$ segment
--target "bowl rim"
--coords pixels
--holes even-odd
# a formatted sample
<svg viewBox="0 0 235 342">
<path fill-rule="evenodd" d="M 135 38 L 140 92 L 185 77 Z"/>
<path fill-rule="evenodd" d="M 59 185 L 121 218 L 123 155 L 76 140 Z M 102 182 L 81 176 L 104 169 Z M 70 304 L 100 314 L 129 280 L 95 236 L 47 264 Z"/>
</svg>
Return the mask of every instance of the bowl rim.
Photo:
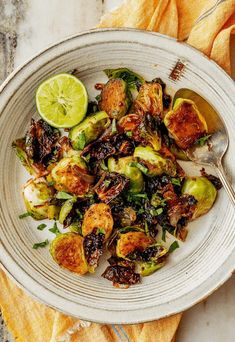
<svg viewBox="0 0 235 342">
<path fill-rule="evenodd" d="M 191 50 L 195 54 L 207 60 L 207 63 L 213 64 L 216 69 L 225 76 L 234 88 L 235 84 L 231 77 L 215 62 L 203 53 L 199 51 L 185 42 L 181 42 L 174 38 L 154 32 L 130 28 L 97 28 L 94 29 L 83 31 L 65 38 L 39 51 L 16 68 L 5 80 L 0 86 L 0 96 L 2 95 L 9 83 L 11 83 L 18 74 L 32 62 L 47 52 L 56 48 L 71 40 L 87 35 L 92 34 L 111 32 L 134 32 L 140 34 L 153 35 L 151 36 L 159 37 L 167 41 L 173 41 L 178 44 Z M 172 308 L 168 310 L 168 313 L 161 316 L 153 317 L 153 315 L 147 319 L 151 321 L 176 314 L 185 310 L 196 304 L 206 298 L 222 285 L 225 281 L 229 279 L 234 270 L 235 248 L 234 248 L 232 253 L 228 257 L 220 268 L 215 271 L 211 278 L 217 273 L 220 272 L 219 280 L 213 282 L 214 285 L 210 285 L 210 290 L 207 290 L 200 298 L 193 300 L 189 300 L 187 305 L 184 304 L 176 309 Z M 62 310 L 48 302 L 34 292 L 24 286 L 17 277 L 15 277 L 1 260 L 11 256 L 4 250 L 5 253 L 1 253 L 1 247 L 4 249 L 0 236 L 0 265 L 5 271 L 17 284 L 21 288 L 38 301 L 47 305 L 48 306 L 65 314 L 87 320 L 87 317 L 83 317 L 83 315 L 77 314 L 79 315 L 67 311 L 66 309 Z M 135 319 L 131 318 L 128 322 L 119 320 L 117 324 L 134 324 L 147 321 L 144 319 Z M 104 323 L 103 320 L 95 319 L 91 318 L 93 322 Z M 105 323 L 112 324 L 116 324 L 117 322 L 109 319 Z M 221 272 L 222 267 L 226 263 L 227 268 L 226 272 Z M 35 283 L 36 283 L 36 280 L 31 280 Z M 92 311 L 92 308 L 88 309 Z"/>
</svg>

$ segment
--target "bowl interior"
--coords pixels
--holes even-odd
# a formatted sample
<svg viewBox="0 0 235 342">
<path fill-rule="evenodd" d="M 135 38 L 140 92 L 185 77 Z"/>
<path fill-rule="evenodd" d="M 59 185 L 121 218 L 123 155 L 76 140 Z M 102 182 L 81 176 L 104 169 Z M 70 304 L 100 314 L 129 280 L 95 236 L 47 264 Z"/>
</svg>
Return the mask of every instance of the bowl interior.
<svg viewBox="0 0 235 342">
<path fill-rule="evenodd" d="M 162 317 L 184 309 L 196 301 L 200 299 L 228 277 L 231 267 L 231 257 L 235 241 L 234 220 L 234 211 L 224 191 L 219 192 L 215 205 L 209 213 L 189 225 L 189 233 L 185 243 L 180 243 L 180 247 L 170 256 L 169 261 L 165 267 L 151 276 L 144 278 L 141 284 L 125 290 L 112 287 L 111 283 L 99 276 L 106 266 L 105 257 L 97 273 L 81 277 L 60 268 L 50 257 L 48 249 L 32 250 L 32 244 L 47 239 L 52 240 L 54 235 L 46 231 L 41 232 L 36 229 L 38 223 L 29 218 L 21 220 L 17 216 L 25 211 L 21 194 L 22 185 L 30 178 L 18 161 L 11 146 L 13 140 L 24 135 L 32 116 L 37 117 L 35 105 L 35 90 L 42 81 L 55 73 L 66 72 L 76 69 L 76 75 L 86 84 L 91 101 L 97 94 L 93 84 L 107 80 L 102 70 L 108 68 L 127 67 L 141 74 L 148 80 L 159 77 L 166 81 L 168 92 L 172 94 L 180 88 L 191 88 L 203 96 L 214 105 L 224 120 L 229 132 L 230 146 L 225 159 L 226 168 L 233 179 L 235 175 L 234 167 L 235 141 L 234 137 L 235 121 L 233 114 L 235 93 L 231 80 L 214 65 L 188 47 L 158 35 L 126 30 L 128 31 L 100 31 L 74 37 L 46 51 L 20 70 L 5 86 L 1 94 L 0 157 L 2 162 L 0 168 L 1 241 L 0 256 L 4 267 L 23 287 L 40 300 L 62 311 L 88 320 L 121 323 L 133 323 Z M 175 82 L 168 77 L 179 58 L 185 63 L 185 68 L 179 80 Z M 186 162 L 180 163 L 189 175 L 198 175 L 201 166 Z M 52 222 L 47 221 L 48 227 L 52 226 Z M 214 173 L 212 169 L 206 168 L 208 172 Z M 231 91 L 227 91 L 229 84 Z M 169 242 L 175 240 L 170 237 Z"/>
</svg>

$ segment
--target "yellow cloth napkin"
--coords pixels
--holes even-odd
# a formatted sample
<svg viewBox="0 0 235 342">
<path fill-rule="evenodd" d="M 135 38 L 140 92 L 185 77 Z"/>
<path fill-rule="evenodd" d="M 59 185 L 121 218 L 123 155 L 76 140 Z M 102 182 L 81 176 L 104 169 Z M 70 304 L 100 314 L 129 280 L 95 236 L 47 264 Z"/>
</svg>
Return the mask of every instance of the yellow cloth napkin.
<svg viewBox="0 0 235 342">
<path fill-rule="evenodd" d="M 131 27 L 156 31 L 183 40 L 202 51 L 217 62 L 229 73 L 231 72 L 230 55 L 230 36 L 235 30 L 235 0 L 126 0 L 120 7 L 102 18 L 99 27 Z M 173 340 L 180 320 L 181 314 L 156 321 L 142 324 L 130 325 L 102 325 L 86 322 L 66 316 L 35 301 L 16 286 L 14 282 L 7 277 L 4 272 L 0 270 L 0 306 L 6 323 L 9 329 L 18 342 L 94 342 L 169 342 Z"/>
</svg>

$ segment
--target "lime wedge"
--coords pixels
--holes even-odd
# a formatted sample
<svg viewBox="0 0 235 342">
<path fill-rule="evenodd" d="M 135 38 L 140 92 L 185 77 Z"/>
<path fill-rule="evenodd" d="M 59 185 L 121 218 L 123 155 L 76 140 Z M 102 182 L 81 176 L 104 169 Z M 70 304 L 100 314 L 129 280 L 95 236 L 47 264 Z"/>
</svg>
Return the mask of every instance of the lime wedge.
<svg viewBox="0 0 235 342">
<path fill-rule="evenodd" d="M 37 109 L 41 117 L 50 125 L 57 128 L 69 128 L 75 126 L 83 120 L 87 110 L 88 101 L 88 97 L 86 89 L 82 82 L 74 76 L 69 74 L 64 73 L 62 74 L 58 74 L 44 81 L 38 88 L 36 94 L 36 103 Z"/>
</svg>

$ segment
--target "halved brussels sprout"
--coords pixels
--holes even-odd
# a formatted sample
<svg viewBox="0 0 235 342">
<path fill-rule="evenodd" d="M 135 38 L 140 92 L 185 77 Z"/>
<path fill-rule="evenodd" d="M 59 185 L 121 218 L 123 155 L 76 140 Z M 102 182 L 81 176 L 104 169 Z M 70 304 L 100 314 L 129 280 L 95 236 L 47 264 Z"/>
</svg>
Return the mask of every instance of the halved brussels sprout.
<svg viewBox="0 0 235 342">
<path fill-rule="evenodd" d="M 142 259 L 142 261 L 140 261 L 140 273 L 142 276 L 146 276 L 150 275 L 165 265 L 165 261 L 167 256 L 168 250 L 168 249 L 161 245 L 157 243 L 156 243 L 145 249 L 144 254 L 143 252 L 141 256 L 140 254 L 140 259 Z"/>
<path fill-rule="evenodd" d="M 60 234 L 50 243 L 50 252 L 52 256 L 56 263 L 62 267 L 78 274 L 82 275 L 88 272 L 88 266 L 85 258 L 83 244 L 84 239 L 79 234 L 68 232 L 70 233 Z"/>
<path fill-rule="evenodd" d="M 140 250 L 142 251 L 149 246 L 154 242 L 153 238 L 149 237 L 143 232 L 133 231 L 131 231 L 124 234 L 120 234 L 117 242 L 116 251 L 117 256 L 125 259 L 127 257 L 128 259 L 128 255 L 136 250 Z"/>
<path fill-rule="evenodd" d="M 103 88 L 101 94 L 101 99 L 98 104 L 100 110 L 105 111 L 108 115 L 110 117 L 118 120 L 126 114 L 129 107 L 131 103 L 132 97 L 130 92 L 128 89 L 127 83 L 124 80 L 120 79 L 112 79 L 108 81 L 108 82 Z"/>
<path fill-rule="evenodd" d="M 91 142 L 97 139 L 105 130 L 110 124 L 110 120 L 106 112 L 102 111 L 89 116 L 83 121 L 78 125 L 72 128 L 69 133 L 69 137 L 71 141 L 72 145 L 75 150 L 81 150 L 87 145 Z"/>
<path fill-rule="evenodd" d="M 59 216 L 59 221 L 62 225 L 63 223 L 73 208 L 73 206 L 77 199 L 76 198 L 76 197 L 69 199 L 64 202 L 61 208 Z"/>
<path fill-rule="evenodd" d="M 163 111 L 163 96 L 162 87 L 159 83 L 155 83 L 147 82 L 140 87 L 138 96 L 137 97 L 133 104 L 132 108 L 132 112 L 138 114 L 146 114 L 148 113 L 153 116 L 162 119 Z"/>
<path fill-rule="evenodd" d="M 91 183 L 93 183 L 94 177 L 88 174 L 87 168 L 84 160 L 78 156 L 74 156 L 72 157 L 64 158 L 59 161 L 56 166 L 52 169 L 51 174 L 52 180 L 55 182 L 54 187 L 59 191 L 65 191 L 77 195 L 82 195 L 88 192 Z"/>
<path fill-rule="evenodd" d="M 82 234 L 83 236 L 87 236 L 88 234 L 92 233 L 95 228 L 98 229 L 103 230 L 105 235 L 105 240 L 107 240 L 111 233 L 113 228 L 113 219 L 111 211 L 110 206 L 104 203 L 98 203 L 90 206 L 88 210 L 85 213 L 82 225 Z"/>
<path fill-rule="evenodd" d="M 164 119 L 164 123 L 170 133 L 175 140 L 176 144 L 182 149 L 186 149 L 193 145 L 196 141 L 196 140 L 205 135 L 208 131 L 207 124 L 203 116 L 199 111 L 194 102 L 188 99 L 178 98 L 175 103 L 172 111 L 169 111 L 166 115 Z"/>
<path fill-rule="evenodd" d="M 165 173 L 171 176 L 175 176 L 176 174 L 176 166 L 172 160 L 164 158 L 158 153 L 151 148 L 150 146 L 142 147 L 144 146 L 139 146 L 135 148 L 134 155 L 135 158 L 139 158 L 144 164 L 148 169 L 147 177 L 148 176 L 157 176 L 162 174 Z"/>
<path fill-rule="evenodd" d="M 214 186 L 207 178 L 203 177 L 191 177 L 186 179 L 183 185 L 182 189 L 182 193 L 192 195 L 197 201 L 196 208 L 193 215 L 192 219 L 194 219 L 208 212 L 211 208 L 216 198 L 217 192 L 216 188 Z"/>
<path fill-rule="evenodd" d="M 154 261 L 146 262 L 141 264 L 141 270 L 140 272 L 141 276 L 148 276 L 152 274 L 156 271 L 161 268 L 165 265 L 165 260 L 163 261 L 158 263 Z"/>
<path fill-rule="evenodd" d="M 143 176 L 140 170 L 136 167 L 130 166 L 130 162 L 134 162 L 134 158 L 132 157 L 125 157 L 117 160 L 117 161 L 113 158 L 109 158 L 108 161 L 108 167 L 110 172 L 116 172 L 124 175 L 130 179 L 130 183 L 129 190 L 132 193 L 139 193 L 142 191 L 144 184 Z"/>
<path fill-rule="evenodd" d="M 44 178 L 38 178 L 36 179 L 31 179 L 24 185 L 23 192 L 23 196 L 25 204 L 27 211 L 31 214 L 34 219 L 39 220 L 49 218 L 49 215 L 51 207 L 49 203 L 52 198 L 53 198 L 54 192 L 52 187 L 49 187 L 47 183 Z M 55 217 L 50 217 L 52 219 Z"/>
<path fill-rule="evenodd" d="M 122 79 L 127 83 L 129 88 L 132 89 L 138 89 L 139 86 L 145 82 L 144 78 L 132 71 L 127 68 L 119 68 L 115 69 L 105 69 L 104 71 L 106 75 L 107 75 L 109 79 L 114 79 L 118 78 Z"/>
</svg>

